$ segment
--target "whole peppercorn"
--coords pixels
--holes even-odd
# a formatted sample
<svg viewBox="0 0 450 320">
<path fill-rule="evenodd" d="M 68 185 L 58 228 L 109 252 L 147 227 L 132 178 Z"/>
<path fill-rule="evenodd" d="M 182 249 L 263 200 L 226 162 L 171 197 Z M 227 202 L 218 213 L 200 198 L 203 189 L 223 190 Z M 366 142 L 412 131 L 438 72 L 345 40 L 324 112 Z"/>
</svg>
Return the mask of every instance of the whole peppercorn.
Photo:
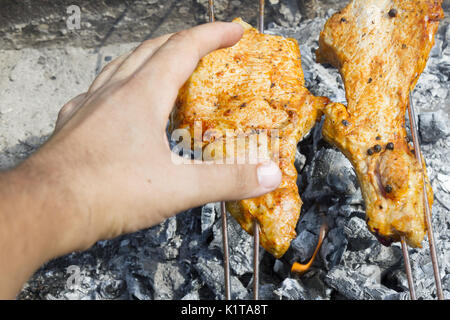
<svg viewBox="0 0 450 320">
<path fill-rule="evenodd" d="M 386 185 L 385 187 L 385 191 L 386 193 L 390 193 L 394 190 L 393 189 L 390 185 Z"/>
<path fill-rule="evenodd" d="M 382 150 L 381 146 L 377 144 L 378 145 L 376 145 L 373 147 L 374 151 L 378 153 L 379 152 Z"/>
<path fill-rule="evenodd" d="M 386 149 L 389 150 L 394 150 L 394 144 L 391 142 L 390 142 L 386 145 Z"/>
<path fill-rule="evenodd" d="M 344 126 L 348 126 L 349 124 L 349 122 L 348 121 L 344 119 L 343 121 L 342 119 L 342 123 Z"/>
<path fill-rule="evenodd" d="M 367 150 L 367 154 L 369 155 L 373 155 L 374 152 L 371 148 Z"/>
<path fill-rule="evenodd" d="M 377 135 L 376 140 L 381 140 L 381 138 L 382 137 L 378 136 Z"/>
<path fill-rule="evenodd" d="M 392 18 L 396 17 L 397 15 L 397 10 L 395 9 L 391 9 L 388 13 L 388 15 Z"/>
</svg>

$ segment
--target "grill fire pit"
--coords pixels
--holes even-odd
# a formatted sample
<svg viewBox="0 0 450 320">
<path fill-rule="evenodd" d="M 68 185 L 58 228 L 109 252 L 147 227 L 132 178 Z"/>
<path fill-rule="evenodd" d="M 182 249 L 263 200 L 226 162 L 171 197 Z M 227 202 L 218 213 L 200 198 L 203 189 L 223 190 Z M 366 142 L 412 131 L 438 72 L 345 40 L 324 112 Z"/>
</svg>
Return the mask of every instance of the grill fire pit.
<svg viewBox="0 0 450 320">
<path fill-rule="evenodd" d="M 298 145 L 295 165 L 299 175 L 299 191 L 304 202 L 297 230 L 297 235 L 287 253 L 279 260 L 261 249 L 257 257 L 259 269 L 259 299 L 321 300 L 326 299 L 379 299 L 398 300 L 410 298 L 404 260 L 400 243 L 385 247 L 366 229 L 364 203 L 354 170 L 343 154 L 326 142 L 321 135 L 322 122 Z M 221 203 L 212 203 L 182 213 L 155 227 L 108 241 L 102 241 L 86 252 L 72 254 L 52 261 L 43 266 L 23 288 L 19 299 L 226 299 L 225 281 L 223 265 L 223 224 Z M 435 197 L 432 220 L 444 296 L 450 299 L 450 165 L 450 123 L 450 23 L 445 19 L 441 24 L 428 63 L 412 95 L 415 107 L 419 138 Z M 265 33 L 281 35 L 297 39 L 302 53 L 302 63 L 307 87 L 315 96 L 326 96 L 336 102 L 345 103 L 345 92 L 338 70 L 315 62 L 315 51 L 318 47 L 319 34 L 327 20 L 339 7 L 330 7 L 326 0 L 322 5 L 328 11 L 313 18 L 298 18 L 294 12 L 296 8 L 302 13 L 297 3 L 301 2 L 311 6 L 311 1 L 287 1 L 283 4 L 270 0 L 271 9 L 290 17 L 282 23 L 275 23 L 266 17 Z M 254 292 L 253 238 L 244 231 L 232 217 L 228 222 L 230 299 L 252 299 Z M 436 299 L 437 295 L 427 238 L 420 249 L 408 248 L 417 297 L 423 299 Z M 0 138 L 0 168 L 11 166 L 33 152 L 47 137 L 46 133 L 3 145 Z M 312 267 L 302 276 L 291 273 L 290 268 L 295 261 L 308 262 L 316 246 L 322 221 L 322 212 L 329 227 L 327 235 Z M 22 49 L 24 64 L 38 59 L 35 50 L 45 59 L 61 52 L 57 49 Z M 8 95 L 21 90 L 16 81 L 5 85 L 0 83 L 0 102 L 8 99 Z M 92 57 L 103 62 L 106 55 L 100 50 L 87 49 Z M 6 107 L 0 104 L 0 123 L 9 121 Z M 10 54 L 9 50 L 0 50 L 0 59 Z M 197 1 L 207 8 L 206 1 Z M 59 72 L 57 64 L 52 71 Z M 14 76 L 14 68 L 9 72 Z"/>
</svg>

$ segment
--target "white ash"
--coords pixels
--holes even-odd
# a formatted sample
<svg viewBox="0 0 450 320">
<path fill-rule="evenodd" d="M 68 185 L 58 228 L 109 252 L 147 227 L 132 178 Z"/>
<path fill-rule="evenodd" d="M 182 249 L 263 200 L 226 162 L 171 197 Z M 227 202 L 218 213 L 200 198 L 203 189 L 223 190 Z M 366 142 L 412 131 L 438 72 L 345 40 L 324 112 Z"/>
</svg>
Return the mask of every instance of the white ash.
<svg viewBox="0 0 450 320">
<path fill-rule="evenodd" d="M 269 299 L 407 299 L 408 293 L 401 250 L 398 244 L 384 248 L 365 228 L 363 200 L 353 170 L 342 154 L 322 139 L 319 125 L 300 143 L 296 166 L 300 172 L 299 185 L 304 204 L 300 221 L 297 227 L 298 236 L 285 256 L 277 260 L 268 254 L 261 253 L 261 297 Z M 25 286 L 19 297 L 23 299 L 222 299 L 224 290 L 222 262 L 220 213 L 217 204 L 210 204 L 183 213 L 155 227 L 109 241 L 102 241 L 86 252 L 71 254 L 48 263 L 39 270 Z M 448 213 L 450 206 L 450 141 L 448 121 L 442 118 L 450 112 L 450 25 L 446 22 L 441 25 L 436 45 L 414 92 L 413 96 L 418 115 L 424 154 L 435 196 L 433 208 L 433 223 L 446 298 L 450 298 L 450 219 Z M 317 64 L 314 60 L 318 37 L 327 17 L 320 16 L 312 20 L 304 20 L 299 27 L 285 28 L 271 24 L 270 32 L 298 38 L 301 46 L 303 67 L 308 88 L 316 95 L 325 95 L 338 102 L 345 102 L 345 92 L 339 73 L 333 68 Z M 252 239 L 229 217 L 232 283 L 233 297 L 241 299 L 251 299 Z M 433 277 L 427 241 L 421 249 L 410 249 L 410 253 L 418 298 L 435 299 Z M 0 152 L 0 167 L 6 168 L 20 161 L 45 140 L 46 136 L 26 139 Z M 311 270 L 301 277 L 288 273 L 293 261 L 307 262 L 314 249 L 322 220 L 319 213 L 325 210 L 325 218 L 330 228 L 329 232 Z M 71 275 L 66 269 L 72 265 L 80 267 L 78 286 L 68 286 L 67 282 Z"/>
<path fill-rule="evenodd" d="M 377 276 L 372 277 L 373 273 L 378 274 L 380 272 L 375 265 L 371 267 L 365 266 L 355 270 L 347 270 L 342 266 L 337 266 L 326 275 L 325 280 L 330 286 L 337 290 L 340 295 L 347 299 L 361 300 L 362 299 L 371 299 L 396 300 L 401 299 L 404 295 L 380 284 Z M 364 274 L 364 268 L 369 269 L 372 273 Z"/>
<path fill-rule="evenodd" d="M 212 228 L 217 219 L 217 217 L 220 213 L 220 203 L 212 203 L 204 205 L 201 209 L 201 231 L 202 235 L 205 239 L 212 235 Z"/>
<path fill-rule="evenodd" d="M 346 223 L 343 229 L 347 239 L 348 243 L 349 250 L 354 251 L 358 251 L 366 249 L 374 245 L 377 241 L 375 237 L 370 233 L 364 220 L 356 216 L 352 216 Z"/>
<path fill-rule="evenodd" d="M 281 284 L 279 288 L 274 291 L 275 295 L 281 300 L 309 300 L 310 298 L 308 294 L 307 290 L 299 280 L 291 278 L 286 278 Z"/>
</svg>

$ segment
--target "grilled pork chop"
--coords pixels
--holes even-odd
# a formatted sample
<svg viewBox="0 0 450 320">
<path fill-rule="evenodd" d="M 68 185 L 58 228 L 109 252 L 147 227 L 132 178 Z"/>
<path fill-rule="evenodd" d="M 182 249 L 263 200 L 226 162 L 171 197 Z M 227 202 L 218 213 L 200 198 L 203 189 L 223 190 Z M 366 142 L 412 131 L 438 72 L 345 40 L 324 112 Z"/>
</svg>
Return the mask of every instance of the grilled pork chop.
<svg viewBox="0 0 450 320">
<path fill-rule="evenodd" d="M 205 149 L 212 145 L 222 143 L 225 138 L 216 134 L 195 138 L 194 122 L 201 121 L 203 132 L 219 132 L 225 136 L 225 130 L 235 130 L 239 132 L 235 138 L 230 138 L 236 145 L 242 137 L 250 139 L 264 131 L 269 139 L 258 142 L 266 145 L 266 156 L 278 161 L 282 174 L 282 182 L 278 189 L 258 198 L 227 203 L 227 209 L 246 231 L 251 234 L 255 218 L 260 226 L 260 244 L 276 257 L 281 257 L 289 247 L 291 241 L 296 235 L 295 230 L 302 204 L 296 183 L 297 175 L 294 162 L 297 143 L 314 125 L 322 115 L 321 111 L 329 101 L 325 98 L 316 98 L 305 88 L 298 44 L 295 40 L 271 35 L 262 34 L 240 19 L 236 19 L 245 29 L 243 37 L 235 46 L 213 52 L 202 59 L 195 71 L 179 92 L 176 107 L 172 115 L 172 128 L 189 128 L 194 144 L 199 144 Z M 208 160 L 217 159 L 222 150 L 226 158 L 234 157 L 239 151 L 219 147 L 217 154 L 212 153 Z M 242 156 L 248 156 L 250 143 L 246 143 Z M 280 150 L 274 150 L 272 140 L 277 140 Z"/>
<path fill-rule="evenodd" d="M 352 163 L 358 176 L 366 206 L 366 213 L 369 229 L 384 243 L 389 244 L 404 235 L 408 244 L 419 248 L 426 232 L 424 218 L 423 173 L 408 141 L 405 126 L 405 116 L 409 93 L 414 87 L 426 64 L 440 20 L 443 16 L 440 0 L 353 0 L 341 11 L 332 16 L 326 24 L 320 36 L 320 46 L 316 56 L 319 62 L 332 64 L 340 70 L 345 85 L 348 107 L 338 103 L 329 104 L 325 110 L 324 137 L 342 151 Z M 431 206 L 433 196 L 428 177 L 426 181 L 429 201 Z"/>
</svg>

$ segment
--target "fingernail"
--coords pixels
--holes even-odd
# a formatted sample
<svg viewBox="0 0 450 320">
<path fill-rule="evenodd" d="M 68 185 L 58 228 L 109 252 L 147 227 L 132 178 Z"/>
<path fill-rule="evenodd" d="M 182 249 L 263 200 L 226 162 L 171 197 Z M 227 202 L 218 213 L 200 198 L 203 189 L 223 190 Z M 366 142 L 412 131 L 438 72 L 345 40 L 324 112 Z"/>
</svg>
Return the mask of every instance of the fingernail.
<svg viewBox="0 0 450 320">
<path fill-rule="evenodd" d="M 257 176 L 259 184 L 266 189 L 275 189 L 281 182 L 281 172 L 278 166 L 273 162 L 267 162 L 259 165 L 257 169 Z"/>
</svg>

